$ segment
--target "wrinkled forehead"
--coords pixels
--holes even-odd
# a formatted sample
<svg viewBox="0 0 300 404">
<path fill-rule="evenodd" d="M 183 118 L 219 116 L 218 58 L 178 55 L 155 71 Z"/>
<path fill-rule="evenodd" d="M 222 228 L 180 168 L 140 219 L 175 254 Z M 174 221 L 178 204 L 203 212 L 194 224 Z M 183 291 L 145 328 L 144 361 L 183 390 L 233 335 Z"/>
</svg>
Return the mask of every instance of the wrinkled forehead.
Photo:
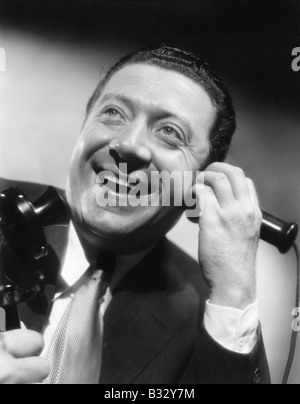
<svg viewBox="0 0 300 404">
<path fill-rule="evenodd" d="M 139 64 L 133 64 L 125 67 L 115 73 L 105 86 L 96 105 L 96 109 L 106 100 L 115 96 L 124 98 L 131 100 L 137 112 L 143 112 L 149 114 L 152 112 L 167 111 L 172 114 L 180 116 L 190 121 L 194 132 L 196 133 L 200 130 L 209 131 L 213 124 L 216 114 L 216 112 L 210 97 L 206 91 L 196 82 L 180 73 L 155 66 Z"/>
</svg>

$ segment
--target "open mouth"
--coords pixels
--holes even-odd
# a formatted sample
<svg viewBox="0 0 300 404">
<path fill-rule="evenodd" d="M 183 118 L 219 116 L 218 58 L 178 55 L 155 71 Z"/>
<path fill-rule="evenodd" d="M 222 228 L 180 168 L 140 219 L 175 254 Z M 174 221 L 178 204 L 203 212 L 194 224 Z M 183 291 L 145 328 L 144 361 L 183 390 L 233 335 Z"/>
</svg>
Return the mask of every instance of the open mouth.
<svg viewBox="0 0 300 404">
<path fill-rule="evenodd" d="M 106 186 L 110 190 L 120 194 L 129 194 L 138 185 L 139 181 L 136 181 L 136 183 L 130 183 L 122 179 L 117 177 L 114 175 L 105 175 L 102 183 L 101 184 L 102 186 Z"/>
<path fill-rule="evenodd" d="M 138 178 L 133 179 L 129 176 L 127 179 L 124 175 L 122 179 L 122 177 L 112 173 L 101 175 L 100 176 L 101 172 L 99 172 L 97 178 L 98 178 L 98 182 L 101 187 L 105 187 L 112 192 L 121 195 L 125 195 L 129 196 L 129 195 L 137 197 L 148 196 L 152 194 L 151 181 L 143 182 Z"/>
</svg>

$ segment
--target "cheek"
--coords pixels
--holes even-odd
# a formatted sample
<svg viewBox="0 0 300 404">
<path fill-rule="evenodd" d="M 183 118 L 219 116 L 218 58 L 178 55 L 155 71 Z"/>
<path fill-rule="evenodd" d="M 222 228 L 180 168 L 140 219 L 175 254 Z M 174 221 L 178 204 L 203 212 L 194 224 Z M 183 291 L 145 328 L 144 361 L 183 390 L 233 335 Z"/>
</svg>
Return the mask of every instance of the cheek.
<svg viewBox="0 0 300 404">
<path fill-rule="evenodd" d="M 161 150 L 156 149 L 152 154 L 154 162 L 154 164 L 160 172 L 165 171 L 171 173 L 177 171 L 183 173 L 187 171 L 193 171 L 197 170 L 197 163 L 196 159 L 192 154 L 187 151 L 182 149 L 176 150 L 169 150 L 165 149 Z"/>
<path fill-rule="evenodd" d="M 109 143 L 112 139 L 111 133 L 106 130 L 104 126 L 99 123 L 94 123 L 87 127 L 82 134 L 76 147 L 75 156 L 79 159 L 87 161 L 92 155 L 101 149 Z"/>
<path fill-rule="evenodd" d="M 97 152 L 105 147 L 111 140 L 111 138 L 106 132 L 103 128 L 99 128 L 99 125 L 94 124 L 86 129 L 84 131 L 80 137 L 73 153 L 71 161 L 70 172 L 71 178 L 72 176 L 74 181 L 82 179 L 88 173 L 90 172 L 90 168 L 88 165 L 90 158 Z"/>
<path fill-rule="evenodd" d="M 74 196 L 76 196 L 76 199 L 81 199 L 82 194 L 84 190 L 89 189 L 96 181 L 96 174 L 94 179 L 93 172 L 88 162 L 88 146 L 86 137 L 81 137 L 79 140 L 72 157 L 69 173 L 69 179 L 70 187 Z"/>
<path fill-rule="evenodd" d="M 156 168 L 160 173 L 163 171 L 169 173 L 172 177 L 171 185 L 165 187 L 164 191 L 170 193 L 171 197 L 179 201 L 184 197 L 190 194 L 193 185 L 197 174 L 200 172 L 201 161 L 204 161 L 206 157 L 206 150 L 203 149 L 203 153 L 191 153 L 190 150 L 165 150 L 161 152 L 156 150 L 155 154 L 153 153 L 154 164 Z"/>
<path fill-rule="evenodd" d="M 78 171 L 78 167 L 82 158 L 83 154 L 84 156 L 85 145 L 85 141 L 83 137 L 81 137 L 78 142 L 74 150 L 71 161 L 71 173 L 75 171 L 74 170 L 77 172 Z"/>
</svg>

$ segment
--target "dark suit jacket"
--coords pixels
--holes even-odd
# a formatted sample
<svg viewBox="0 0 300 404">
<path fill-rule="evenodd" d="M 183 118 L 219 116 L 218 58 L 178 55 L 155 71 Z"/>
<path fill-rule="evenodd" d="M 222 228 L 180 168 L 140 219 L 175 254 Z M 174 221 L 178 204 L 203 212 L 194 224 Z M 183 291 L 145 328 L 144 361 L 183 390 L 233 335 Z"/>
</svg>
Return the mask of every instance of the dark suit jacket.
<svg viewBox="0 0 300 404">
<path fill-rule="evenodd" d="M 197 263 L 167 240 L 162 240 L 158 247 L 147 256 L 127 277 L 114 293 L 113 299 L 105 315 L 104 345 L 101 383 L 106 384 L 248 384 L 270 383 L 270 377 L 261 333 L 256 347 L 250 355 L 241 355 L 228 351 L 219 345 L 208 335 L 203 325 L 204 302 L 207 297 L 207 289 L 204 283 Z M 51 309 L 51 302 L 57 286 L 58 280 L 55 274 L 60 270 L 67 244 L 67 229 L 48 228 L 46 232 L 50 250 L 48 257 L 38 263 L 46 274 L 46 286 L 44 295 L 20 307 L 21 317 L 28 328 L 41 331 L 46 323 Z M 34 201 L 46 188 L 39 185 L 19 183 L 0 179 L 0 191 L 12 185 L 17 185 Z M 24 266 L 10 257 L 9 264 L 18 267 L 18 271 Z"/>
</svg>

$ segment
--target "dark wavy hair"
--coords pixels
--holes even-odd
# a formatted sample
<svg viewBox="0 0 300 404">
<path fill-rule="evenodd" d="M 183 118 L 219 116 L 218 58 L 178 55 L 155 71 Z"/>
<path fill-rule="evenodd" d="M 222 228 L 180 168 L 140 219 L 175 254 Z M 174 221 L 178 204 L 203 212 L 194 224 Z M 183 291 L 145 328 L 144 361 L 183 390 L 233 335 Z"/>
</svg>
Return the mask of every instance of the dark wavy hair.
<svg viewBox="0 0 300 404">
<path fill-rule="evenodd" d="M 189 52 L 171 47 L 163 46 L 153 48 L 149 48 L 136 51 L 124 57 L 115 65 L 109 70 L 97 87 L 87 105 L 86 117 L 88 117 L 102 93 L 105 86 L 115 73 L 116 73 L 126 66 L 134 64 L 141 64 L 157 66 L 167 70 L 175 71 L 191 79 L 202 87 L 208 93 L 217 112 L 215 122 L 210 134 L 210 152 L 204 166 L 217 161 L 221 162 L 225 160 L 227 154 L 231 143 L 232 137 L 236 129 L 236 119 L 232 99 L 227 89 L 212 68 L 205 61 Z"/>
</svg>

